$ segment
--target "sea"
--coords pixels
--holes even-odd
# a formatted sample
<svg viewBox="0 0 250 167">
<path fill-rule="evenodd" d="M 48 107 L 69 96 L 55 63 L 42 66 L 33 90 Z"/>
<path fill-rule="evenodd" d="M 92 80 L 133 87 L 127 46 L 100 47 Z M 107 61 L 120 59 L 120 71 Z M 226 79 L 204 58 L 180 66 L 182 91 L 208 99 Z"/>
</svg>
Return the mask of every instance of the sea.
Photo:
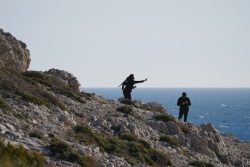
<svg viewBox="0 0 250 167">
<path fill-rule="evenodd" d="M 140 100 L 144 102 L 157 102 L 161 104 L 166 108 L 168 113 L 178 118 L 179 108 L 177 105 L 177 99 L 181 96 L 182 92 L 186 92 L 188 97 L 190 98 L 191 104 L 188 115 L 187 122 L 190 122 L 196 125 L 200 125 L 204 123 L 212 123 L 217 130 L 221 133 L 228 134 L 232 134 L 236 136 L 239 140 L 246 142 L 250 142 L 250 88 L 135 88 L 131 94 L 132 96 L 132 100 Z M 123 97 L 121 88 L 82 88 L 82 91 L 89 93 L 95 93 L 100 96 L 118 101 L 118 98 Z"/>
</svg>

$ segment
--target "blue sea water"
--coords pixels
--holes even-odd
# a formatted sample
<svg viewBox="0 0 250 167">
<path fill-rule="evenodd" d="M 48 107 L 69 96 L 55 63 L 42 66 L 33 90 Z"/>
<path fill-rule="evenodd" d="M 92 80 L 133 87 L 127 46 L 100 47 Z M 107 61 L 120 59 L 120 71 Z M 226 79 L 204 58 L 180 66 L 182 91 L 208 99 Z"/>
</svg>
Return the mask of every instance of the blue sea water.
<svg viewBox="0 0 250 167">
<path fill-rule="evenodd" d="M 250 142 L 250 88 L 135 88 L 132 93 L 132 100 L 140 100 L 146 102 L 150 102 L 155 101 L 161 104 L 167 108 L 168 113 L 178 118 L 179 108 L 176 104 L 177 103 L 177 99 L 181 96 L 182 92 L 186 92 L 191 101 L 192 105 L 191 105 L 187 121 L 196 124 L 194 125 L 199 125 L 203 123 L 212 123 L 215 127 L 218 130 L 222 133 L 228 134 L 232 134 L 242 141 Z M 95 93 L 106 98 L 112 99 L 116 101 L 118 98 L 123 97 L 122 93 L 121 88 L 82 88 L 82 91 L 90 93 Z"/>
</svg>

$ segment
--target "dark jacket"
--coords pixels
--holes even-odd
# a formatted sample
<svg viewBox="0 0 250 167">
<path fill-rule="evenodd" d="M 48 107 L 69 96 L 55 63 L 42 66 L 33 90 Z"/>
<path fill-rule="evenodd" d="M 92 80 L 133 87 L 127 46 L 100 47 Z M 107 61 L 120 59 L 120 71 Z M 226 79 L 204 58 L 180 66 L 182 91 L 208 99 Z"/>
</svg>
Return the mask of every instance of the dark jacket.
<svg viewBox="0 0 250 167">
<path fill-rule="evenodd" d="M 177 102 L 177 106 L 180 106 L 180 110 L 184 110 L 188 111 L 189 110 L 189 106 L 191 105 L 190 99 L 187 97 L 180 97 Z M 185 104 L 182 103 L 186 102 L 185 103 Z"/>
<path fill-rule="evenodd" d="M 144 80 L 138 81 L 130 80 L 125 82 L 124 82 L 122 86 L 122 90 L 126 92 L 132 92 L 133 87 L 134 89 L 134 84 L 140 83 L 144 82 Z"/>
</svg>

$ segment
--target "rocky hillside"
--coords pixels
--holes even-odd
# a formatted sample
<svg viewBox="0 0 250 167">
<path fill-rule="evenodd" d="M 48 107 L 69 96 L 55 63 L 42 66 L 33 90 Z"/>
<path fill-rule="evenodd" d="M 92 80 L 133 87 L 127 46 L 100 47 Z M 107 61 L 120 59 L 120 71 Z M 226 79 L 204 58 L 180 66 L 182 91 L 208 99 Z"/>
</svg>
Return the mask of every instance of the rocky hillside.
<svg viewBox="0 0 250 167">
<path fill-rule="evenodd" d="M 83 92 L 79 91 L 79 84 L 76 78 L 71 74 L 61 70 L 52 69 L 46 72 L 30 71 L 21 72 L 7 67 L 0 67 L 0 167 L 57 167 L 78 167 L 82 166 L 89 167 L 129 167 L 133 166 L 144 167 L 150 166 L 161 167 L 186 167 L 190 166 L 207 167 L 228 167 L 232 166 L 245 167 L 250 167 L 250 144 L 246 142 L 242 142 L 232 135 L 222 134 L 215 129 L 212 124 L 204 124 L 197 126 L 191 123 L 185 123 L 168 114 L 166 109 L 162 105 L 155 102 L 146 103 L 139 101 L 132 101 L 121 99 L 117 102 L 113 100 L 102 97 L 92 93 Z"/>
</svg>

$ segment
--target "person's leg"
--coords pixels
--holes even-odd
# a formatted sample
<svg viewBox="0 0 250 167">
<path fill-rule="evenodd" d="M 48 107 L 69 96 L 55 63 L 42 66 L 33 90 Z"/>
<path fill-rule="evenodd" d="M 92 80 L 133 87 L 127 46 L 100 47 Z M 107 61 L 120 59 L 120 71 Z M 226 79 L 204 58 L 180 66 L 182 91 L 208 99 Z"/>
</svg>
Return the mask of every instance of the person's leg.
<svg viewBox="0 0 250 167">
<path fill-rule="evenodd" d="M 125 92 L 127 91 L 123 92 L 125 100 L 126 99 L 127 99 L 131 100 L 131 96 L 130 92 Z"/>
<path fill-rule="evenodd" d="M 178 119 L 181 119 L 183 115 L 183 111 L 181 110 L 179 110 L 179 115 Z"/>
<path fill-rule="evenodd" d="M 131 92 L 128 92 L 128 99 L 131 100 L 132 100 L 131 97 Z"/>
<path fill-rule="evenodd" d="M 184 122 L 186 122 L 187 121 L 188 111 L 184 111 Z"/>
<path fill-rule="evenodd" d="M 126 92 L 123 92 L 124 97 L 126 100 Z"/>
</svg>

